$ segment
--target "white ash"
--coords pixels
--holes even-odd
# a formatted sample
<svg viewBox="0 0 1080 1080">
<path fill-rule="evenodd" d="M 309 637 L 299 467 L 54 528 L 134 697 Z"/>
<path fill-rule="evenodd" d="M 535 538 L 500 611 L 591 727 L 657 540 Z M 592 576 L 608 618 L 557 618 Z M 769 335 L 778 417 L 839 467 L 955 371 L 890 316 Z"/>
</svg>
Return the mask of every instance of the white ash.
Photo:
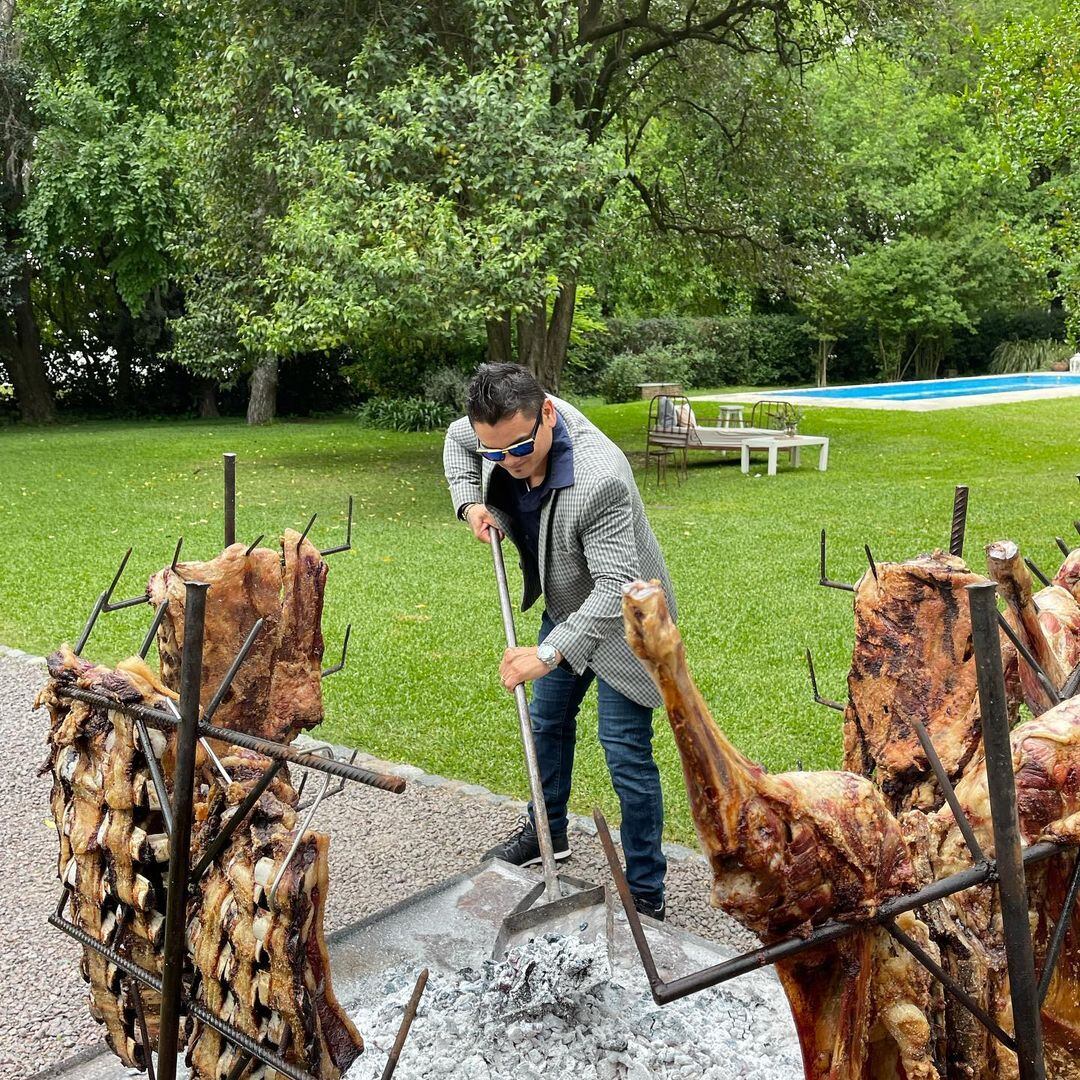
<svg viewBox="0 0 1080 1080">
<path fill-rule="evenodd" d="M 398 1080 L 526 1080 L 571 1077 L 575 1080 L 728 1080 L 739 1076 L 753 1080 L 795 1080 L 803 1071 L 789 1015 L 776 1015 L 759 975 L 746 976 L 660 1008 L 652 1000 L 643 977 L 628 977 L 611 969 L 604 944 L 548 935 L 512 949 L 504 960 L 446 975 L 432 973 L 395 1073 Z M 419 971 L 412 966 L 402 966 L 387 974 L 380 1001 L 352 1016 L 365 1039 L 366 1050 L 347 1075 L 347 1080 L 373 1080 L 381 1076 Z"/>
</svg>

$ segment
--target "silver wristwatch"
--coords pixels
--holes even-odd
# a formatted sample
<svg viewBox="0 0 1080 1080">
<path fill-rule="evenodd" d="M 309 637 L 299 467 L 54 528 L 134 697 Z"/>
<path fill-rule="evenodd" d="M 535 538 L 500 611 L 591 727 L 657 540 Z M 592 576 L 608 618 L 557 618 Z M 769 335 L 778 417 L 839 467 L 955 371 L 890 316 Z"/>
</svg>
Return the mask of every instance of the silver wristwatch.
<svg viewBox="0 0 1080 1080">
<path fill-rule="evenodd" d="M 544 642 L 537 646 L 537 656 L 552 672 L 558 665 L 558 659 L 557 650 L 548 643 Z"/>
</svg>

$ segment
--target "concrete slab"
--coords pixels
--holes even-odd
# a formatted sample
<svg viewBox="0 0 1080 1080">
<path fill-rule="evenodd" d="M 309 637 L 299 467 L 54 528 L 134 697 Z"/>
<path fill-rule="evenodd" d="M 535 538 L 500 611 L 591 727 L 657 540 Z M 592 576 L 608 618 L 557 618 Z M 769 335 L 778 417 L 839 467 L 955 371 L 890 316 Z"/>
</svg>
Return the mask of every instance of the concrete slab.
<svg viewBox="0 0 1080 1080">
<path fill-rule="evenodd" d="M 383 996 L 386 973 L 405 964 L 450 973 L 469 967 L 477 967 L 490 958 L 502 920 L 538 882 L 535 874 L 499 861 L 487 861 L 472 870 L 442 881 L 411 898 L 341 929 L 328 937 L 335 994 L 349 1013 Z M 579 933 L 586 942 L 606 936 L 612 968 L 644 981 L 637 952 L 617 899 L 574 911 L 551 923 L 540 925 L 528 933 Z M 720 963 L 734 955 L 733 951 L 666 924 L 645 919 L 647 936 L 661 975 L 668 980 Z M 120 1080 L 142 1075 L 122 1067 L 108 1050 L 70 1060 L 40 1074 L 33 1080 Z M 788 1019 L 791 1041 L 796 1040 L 787 1002 L 775 973 L 770 968 L 744 977 L 753 979 L 772 1017 Z M 188 1072 L 181 1067 L 177 1076 L 187 1080 Z"/>
</svg>

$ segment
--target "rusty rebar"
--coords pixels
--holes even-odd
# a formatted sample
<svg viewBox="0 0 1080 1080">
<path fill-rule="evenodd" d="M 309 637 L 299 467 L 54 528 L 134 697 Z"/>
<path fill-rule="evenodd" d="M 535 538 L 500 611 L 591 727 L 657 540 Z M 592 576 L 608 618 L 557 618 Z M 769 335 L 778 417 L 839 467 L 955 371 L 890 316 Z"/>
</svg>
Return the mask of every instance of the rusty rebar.
<svg viewBox="0 0 1080 1080">
<path fill-rule="evenodd" d="M 949 550 L 951 555 L 962 558 L 966 528 L 969 490 L 967 485 L 957 485 L 955 488 Z"/>
</svg>

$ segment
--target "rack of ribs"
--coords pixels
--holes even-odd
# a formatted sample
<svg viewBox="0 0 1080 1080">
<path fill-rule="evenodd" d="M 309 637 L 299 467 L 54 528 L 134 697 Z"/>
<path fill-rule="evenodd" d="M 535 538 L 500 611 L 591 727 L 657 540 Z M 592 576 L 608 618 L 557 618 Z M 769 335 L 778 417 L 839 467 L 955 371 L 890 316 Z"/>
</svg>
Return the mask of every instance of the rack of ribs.
<svg viewBox="0 0 1080 1080">
<path fill-rule="evenodd" d="M 280 774 L 260 797 L 248 819 L 235 832 L 225 850 L 199 882 L 199 896 L 188 921 L 188 939 L 194 965 L 200 974 L 198 996 L 204 1006 L 258 1041 L 267 1042 L 319 1080 L 337 1080 L 363 1050 L 363 1040 L 334 997 L 323 929 L 323 916 L 328 885 L 328 836 L 306 832 L 273 895 L 270 890 L 296 830 L 296 792 Z M 196 860 L 270 761 L 236 747 L 222 762 L 235 780 L 228 791 L 214 789 L 192 851 Z M 199 1077 L 227 1076 L 239 1053 L 213 1029 L 188 1020 L 188 1063 Z"/>
<path fill-rule="evenodd" d="M 283 743 L 322 720 L 320 627 L 326 566 L 317 550 L 295 532 L 285 532 L 281 553 L 232 545 L 215 560 L 166 568 L 150 578 L 149 592 L 156 605 L 167 605 L 158 632 L 161 680 L 140 660 L 125 661 L 114 670 L 94 666 L 65 648 L 50 658 L 50 681 L 38 699 L 50 709 L 50 770 L 53 776 L 52 808 L 60 839 L 60 876 L 71 889 L 72 918 L 88 935 L 119 950 L 152 974 L 161 973 L 168 838 L 137 727 L 126 713 L 66 697 L 62 689 L 78 687 L 124 703 L 162 708 L 177 700 L 184 624 L 185 581 L 208 581 L 201 704 L 205 708 L 258 619 L 265 622 L 214 715 L 215 724 Z M 334 997 L 323 927 L 328 881 L 328 837 L 310 830 L 297 838 L 296 791 L 282 769 L 202 876 L 187 906 L 188 961 L 200 1004 L 319 1080 L 337 1080 L 364 1048 L 362 1039 Z M 195 778 L 193 856 L 196 862 L 273 762 L 220 740 L 216 745 L 227 788 L 200 747 Z M 105 1024 L 108 1042 L 126 1065 L 142 1068 L 146 1059 L 128 987 L 102 955 L 86 948 L 83 965 L 91 984 L 91 1013 Z M 198 1080 L 220 1080 L 239 1064 L 233 1044 L 189 1015 L 186 1038 L 189 1065 Z M 170 795 L 176 734 L 148 729 Z M 150 1043 L 156 1042 L 159 1003 L 152 991 L 141 991 Z"/>
<path fill-rule="evenodd" d="M 856 588 L 854 600 L 855 641 L 848 681 L 848 701 L 844 715 L 844 769 L 873 778 L 894 813 L 913 807 L 931 809 L 941 804 L 941 796 L 911 720 L 921 719 L 950 778 L 958 778 L 982 740 L 970 619 L 965 587 L 982 579 L 957 557 L 937 551 L 902 563 L 877 563 L 877 574 L 864 574 Z"/>
<path fill-rule="evenodd" d="M 244 544 L 233 544 L 215 559 L 205 562 L 182 562 L 153 574 L 147 586 L 153 606 L 169 603 L 157 635 L 163 684 L 178 690 L 183 633 L 186 581 L 203 581 L 211 586 L 207 593 L 201 705 L 205 708 L 258 619 L 264 620 L 261 630 L 213 717 L 216 724 L 283 743 L 322 722 L 321 666 L 324 644 L 320 628 L 327 566 L 316 547 L 291 529 L 282 538 L 280 555 L 267 548 L 254 548 L 249 555 Z"/>
<path fill-rule="evenodd" d="M 122 703 L 140 702 L 160 707 L 171 694 L 141 660 L 128 661 L 114 671 L 83 661 L 66 648 L 48 658 L 49 681 L 34 704 L 47 706 L 50 715 L 49 756 L 42 770 L 52 774 L 51 807 L 59 838 L 58 874 L 70 892 L 70 917 L 85 933 L 120 952 L 153 974 L 161 974 L 164 925 L 164 874 L 169 840 L 133 720 L 122 711 L 67 698 L 57 693 L 61 687 L 78 687 Z M 84 947 L 82 972 L 89 984 L 90 1013 L 105 1026 L 105 1040 L 126 1066 L 144 1068 L 145 1054 L 130 987 L 117 968 L 96 952 Z M 158 999 L 151 990 L 140 990 L 151 1041 L 157 1036 Z M 165 738 L 155 731 L 150 736 L 158 753 L 165 749 Z"/>
</svg>

